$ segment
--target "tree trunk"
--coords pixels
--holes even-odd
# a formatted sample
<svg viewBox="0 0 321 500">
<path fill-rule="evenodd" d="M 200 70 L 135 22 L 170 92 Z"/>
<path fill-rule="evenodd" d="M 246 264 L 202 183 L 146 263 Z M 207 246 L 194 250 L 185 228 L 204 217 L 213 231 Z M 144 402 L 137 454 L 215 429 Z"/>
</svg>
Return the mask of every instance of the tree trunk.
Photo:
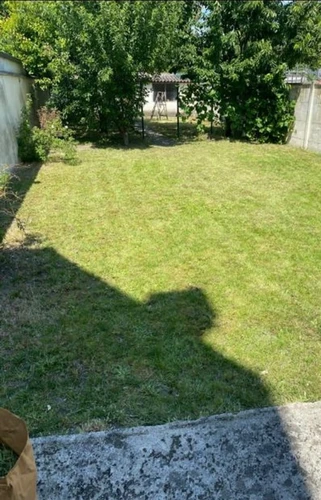
<svg viewBox="0 0 321 500">
<path fill-rule="evenodd" d="M 229 117 L 226 117 L 225 120 L 225 136 L 228 138 L 232 137 L 232 132 L 231 121 Z"/>
<path fill-rule="evenodd" d="M 123 138 L 125 147 L 128 147 L 129 145 L 129 136 L 127 131 L 124 131 L 123 134 Z"/>
<path fill-rule="evenodd" d="M 99 113 L 99 128 L 101 133 L 106 133 L 107 135 L 108 129 L 108 122 L 106 117 L 103 113 Z"/>
</svg>

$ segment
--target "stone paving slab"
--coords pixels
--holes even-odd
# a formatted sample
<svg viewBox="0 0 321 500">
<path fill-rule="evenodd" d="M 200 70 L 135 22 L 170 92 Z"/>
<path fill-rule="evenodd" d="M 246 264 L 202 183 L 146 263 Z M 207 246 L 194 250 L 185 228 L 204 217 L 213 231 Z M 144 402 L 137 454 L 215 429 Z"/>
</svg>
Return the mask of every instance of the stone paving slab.
<svg viewBox="0 0 321 500">
<path fill-rule="evenodd" d="M 242 412 L 236 415 L 226 414 L 188 422 L 180 422 L 152 427 L 144 427 L 66 436 L 54 436 L 32 439 L 38 468 L 38 480 L 39 500 L 104 500 L 129 500 L 133 499 L 170 500 L 198 499 L 203 500 L 223 499 L 256 500 L 290 500 L 321 499 L 321 402 L 317 402 Z"/>
</svg>

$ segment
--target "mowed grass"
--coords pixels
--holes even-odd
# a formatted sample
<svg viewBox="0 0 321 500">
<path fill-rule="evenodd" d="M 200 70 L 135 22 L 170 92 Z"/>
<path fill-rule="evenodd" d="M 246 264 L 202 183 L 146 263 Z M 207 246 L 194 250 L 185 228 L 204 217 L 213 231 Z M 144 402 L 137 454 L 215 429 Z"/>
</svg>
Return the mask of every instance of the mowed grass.
<svg viewBox="0 0 321 500">
<path fill-rule="evenodd" d="M 1 257 L 0 336 L 0 403 L 25 419 L 32 435 L 102 429 L 111 426 L 153 424 L 217 413 L 298 401 L 313 401 L 321 398 L 321 245 L 321 156 L 284 146 L 253 145 L 224 141 L 202 141 L 168 147 L 80 149 L 81 164 L 75 166 L 53 163 L 44 164 L 24 199 L 17 216 L 26 224 L 26 236 L 13 224 L 7 232 Z M 21 189 L 26 189 L 26 180 L 33 172 L 31 167 L 21 172 Z"/>
</svg>

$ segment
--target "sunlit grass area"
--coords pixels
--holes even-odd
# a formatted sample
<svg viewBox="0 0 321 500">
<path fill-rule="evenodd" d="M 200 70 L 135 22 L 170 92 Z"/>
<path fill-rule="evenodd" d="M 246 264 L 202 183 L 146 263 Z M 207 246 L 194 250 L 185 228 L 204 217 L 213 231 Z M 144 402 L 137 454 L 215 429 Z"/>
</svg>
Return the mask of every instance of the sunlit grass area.
<svg viewBox="0 0 321 500">
<path fill-rule="evenodd" d="M 122 425 L 154 424 L 223 412 L 297 401 L 320 400 L 321 326 L 321 156 L 283 146 L 257 145 L 206 140 L 171 146 L 122 149 L 81 147 L 80 154 L 81 163 L 73 166 L 52 162 L 42 166 L 36 176 L 36 167 L 22 168 L 19 189 L 26 194 L 17 215 L 27 228 L 24 235 L 14 222 L 7 232 L 1 254 L 0 341 L 0 404 L 25 418 L 32 434 L 82 431 Z"/>
</svg>

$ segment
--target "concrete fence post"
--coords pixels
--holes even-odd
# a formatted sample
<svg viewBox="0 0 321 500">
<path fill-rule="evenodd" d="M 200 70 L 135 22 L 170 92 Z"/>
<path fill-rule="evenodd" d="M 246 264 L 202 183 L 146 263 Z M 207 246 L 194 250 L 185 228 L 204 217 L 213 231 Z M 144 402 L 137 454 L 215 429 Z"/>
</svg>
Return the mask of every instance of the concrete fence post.
<svg viewBox="0 0 321 500">
<path fill-rule="evenodd" d="M 303 147 L 305 148 L 303 149 L 308 149 L 308 147 L 311 131 L 311 126 L 312 120 L 313 110 L 315 95 L 315 87 L 314 80 L 311 84 L 309 96 L 308 111 L 305 130 Z"/>
</svg>

